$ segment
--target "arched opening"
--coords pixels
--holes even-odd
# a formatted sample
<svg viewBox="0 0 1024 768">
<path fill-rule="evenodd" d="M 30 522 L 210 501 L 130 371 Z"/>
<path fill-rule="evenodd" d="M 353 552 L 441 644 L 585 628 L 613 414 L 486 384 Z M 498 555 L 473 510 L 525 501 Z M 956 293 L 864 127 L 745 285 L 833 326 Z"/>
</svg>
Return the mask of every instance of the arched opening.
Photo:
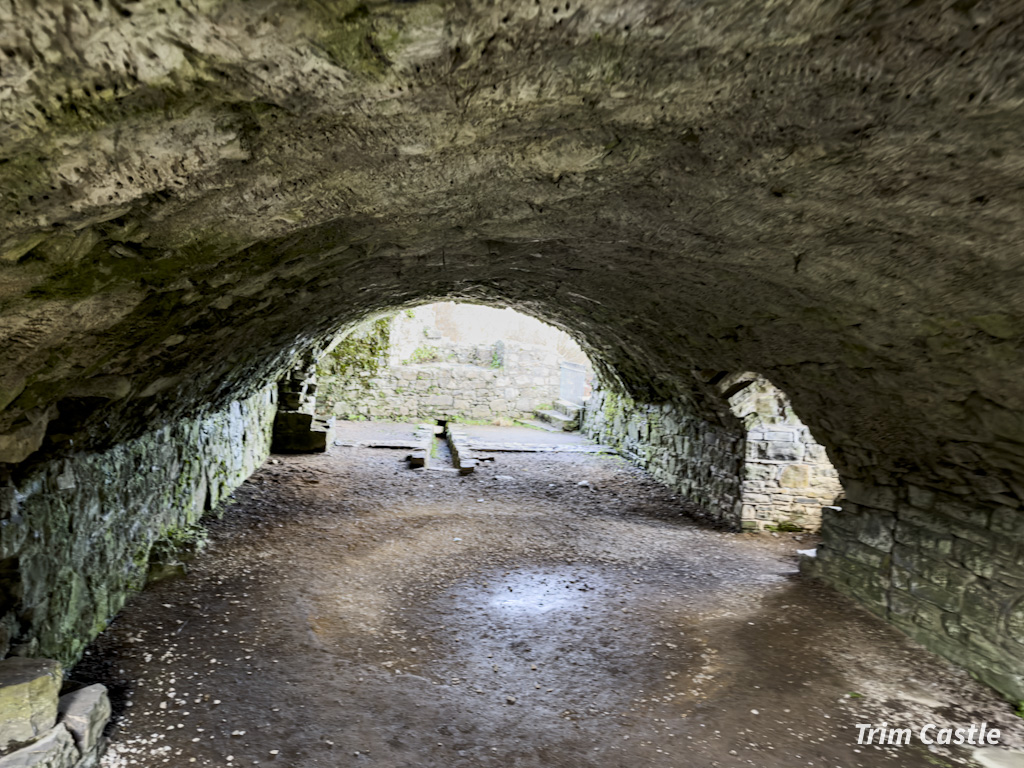
<svg viewBox="0 0 1024 768">
<path fill-rule="evenodd" d="M 1020 293 L 1020 84 L 1015 68 L 1021 19 L 1013 3 L 886 4 L 640 3 L 419 2 L 33 3 L 1 11 L 4 122 L 0 127 L 0 589 L 0 656 L 76 659 L 145 579 L 154 546 L 183 538 L 205 512 L 215 510 L 267 457 L 281 397 L 276 384 L 304 354 L 364 317 L 440 299 L 487 302 L 529 313 L 573 335 L 594 363 L 604 395 L 591 424 L 725 527 L 776 526 L 808 518 L 807 509 L 777 506 L 781 492 L 745 505 L 755 464 L 771 481 L 812 479 L 808 471 L 768 464 L 790 440 L 754 439 L 722 383 L 753 370 L 781 390 L 842 477 L 845 499 L 822 509 L 822 545 L 808 571 L 1016 702 L 1024 699 L 1024 390 L 1024 316 Z"/>
<path fill-rule="evenodd" d="M 746 430 L 746 451 L 740 501 L 740 526 L 746 530 L 821 530 L 822 508 L 834 506 L 842 497 L 843 489 L 837 472 L 829 460 L 825 447 L 818 442 L 794 411 L 787 395 L 762 376 L 748 372 L 726 376 L 718 385 L 733 412 L 742 422 Z"/>
<path fill-rule="evenodd" d="M 701 515 L 734 529 L 817 532 L 821 527 L 822 507 L 835 505 L 843 488 L 825 450 L 795 413 L 787 396 L 764 377 L 753 373 L 694 372 L 721 418 L 710 420 L 687 403 L 639 404 L 623 392 L 617 372 L 596 377 L 587 355 L 568 334 L 511 309 L 448 302 L 424 305 L 364 320 L 308 351 L 280 382 L 280 405 L 275 426 L 275 450 L 324 450 L 330 440 L 332 419 L 521 424 L 543 425 L 532 418 L 538 416 L 566 430 L 581 429 L 589 438 L 612 447 L 702 508 Z"/>
<path fill-rule="evenodd" d="M 541 418 L 570 430 L 578 423 L 575 412 L 588 394 L 594 371 L 584 352 L 568 334 L 514 310 L 448 302 L 423 305 L 361 324 L 332 340 L 317 361 L 317 413 L 338 419 L 455 420 L 462 422 L 536 423 Z M 560 399 L 565 412 L 556 411 Z"/>
</svg>

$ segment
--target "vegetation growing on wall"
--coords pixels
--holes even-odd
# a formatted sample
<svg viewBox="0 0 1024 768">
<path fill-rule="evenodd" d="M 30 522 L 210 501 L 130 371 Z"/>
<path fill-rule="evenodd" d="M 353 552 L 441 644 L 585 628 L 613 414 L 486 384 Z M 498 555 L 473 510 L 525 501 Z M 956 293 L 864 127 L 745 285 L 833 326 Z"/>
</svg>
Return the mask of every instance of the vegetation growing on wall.
<svg viewBox="0 0 1024 768">
<path fill-rule="evenodd" d="M 153 544 L 148 555 L 148 561 L 153 562 L 171 562 L 192 558 L 205 547 L 208 541 L 208 531 L 205 526 L 195 523 L 178 526 L 172 525 L 163 531 L 160 537 Z"/>
<path fill-rule="evenodd" d="M 404 364 L 422 364 L 443 361 L 444 357 L 441 351 L 436 347 L 425 345 L 416 348 L 404 362 Z"/>
<path fill-rule="evenodd" d="M 317 373 L 318 379 L 330 387 L 330 382 L 344 381 L 350 378 L 359 380 L 368 388 L 372 379 L 388 362 L 393 314 L 378 319 L 355 329 L 318 360 Z"/>
</svg>

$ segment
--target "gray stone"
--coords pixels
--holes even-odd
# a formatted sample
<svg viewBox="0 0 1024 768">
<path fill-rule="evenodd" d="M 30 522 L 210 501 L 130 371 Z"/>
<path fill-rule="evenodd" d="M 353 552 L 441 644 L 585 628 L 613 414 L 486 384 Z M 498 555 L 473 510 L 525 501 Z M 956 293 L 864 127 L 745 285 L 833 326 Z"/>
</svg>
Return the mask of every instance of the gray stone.
<svg viewBox="0 0 1024 768">
<path fill-rule="evenodd" d="M 786 466 L 782 469 L 779 476 L 779 484 L 784 487 L 793 488 L 804 488 L 810 485 L 811 467 L 807 465 L 798 464 Z"/>
<path fill-rule="evenodd" d="M 71 734 L 79 751 L 83 756 L 97 752 L 100 745 L 103 730 L 111 715 L 111 707 L 106 687 L 101 684 L 94 684 L 60 697 L 58 710 L 60 723 L 64 725 Z"/>
<path fill-rule="evenodd" d="M 986 747 L 973 750 L 971 758 L 983 768 L 1024 768 L 1024 752 L 993 747 Z"/>
<path fill-rule="evenodd" d="M 0 661 L 0 754 L 38 738 L 53 727 L 57 717 L 58 697 L 63 677 L 60 663 L 54 660 L 13 657 Z"/>
<path fill-rule="evenodd" d="M 0 768 L 79 768 L 81 755 L 75 744 L 73 737 L 63 724 L 58 724 L 47 732 L 43 737 L 29 745 L 0 758 Z"/>
</svg>

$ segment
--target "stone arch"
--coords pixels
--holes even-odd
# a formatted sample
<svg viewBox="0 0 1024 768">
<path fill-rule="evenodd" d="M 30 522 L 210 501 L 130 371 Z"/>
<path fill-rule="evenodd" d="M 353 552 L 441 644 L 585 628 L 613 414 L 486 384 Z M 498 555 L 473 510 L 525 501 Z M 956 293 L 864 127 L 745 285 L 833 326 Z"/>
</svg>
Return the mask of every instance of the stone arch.
<svg viewBox="0 0 1024 768">
<path fill-rule="evenodd" d="M 747 530 L 761 530 L 768 526 L 815 531 L 821 529 L 821 507 L 834 505 L 843 492 L 838 473 L 829 460 L 825 447 L 818 442 L 794 411 L 788 397 L 763 376 L 749 372 L 725 376 L 718 385 L 733 411 L 742 421 L 746 430 L 746 450 L 741 493 L 740 528 Z"/>
<path fill-rule="evenodd" d="M 502 309 L 474 303 L 432 302 L 363 322 L 338 334 L 317 360 L 317 414 L 338 419 L 437 420 L 534 420 L 539 412 L 568 428 L 579 420 L 572 418 L 573 404 L 565 404 L 565 421 L 551 410 L 560 399 L 563 371 L 577 363 L 585 379 L 593 365 L 570 335 L 531 316 L 506 308 Z"/>
<path fill-rule="evenodd" d="M 825 5 L 766 16 L 752 0 L 730 0 L 710 15 L 700 4 L 598 2 L 563 22 L 541 25 L 530 3 L 369 3 L 359 31 L 393 42 L 386 58 L 336 47 L 340 22 L 298 3 L 288 23 L 250 18 L 244 3 L 123 15 L 116 4 L 39 4 L 2 22 L 12 42 L 0 54 L 5 71 L 19 73 L 7 99 L 0 168 L 0 462 L 0 560 L 18 557 L 21 571 L 54 580 L 65 566 L 94 575 L 76 595 L 80 616 L 110 616 L 137 575 L 133 560 L 155 537 L 193 513 L 200 484 L 213 505 L 266 450 L 267 383 L 331 330 L 371 312 L 441 297 L 491 301 L 533 313 L 585 340 L 609 381 L 654 417 L 679 409 L 707 459 L 691 486 L 719 502 L 738 492 L 723 463 L 739 422 L 697 371 L 759 371 L 783 391 L 828 450 L 847 487 L 842 509 L 826 516 L 817 574 L 1008 694 L 1024 699 L 1020 648 L 1002 621 L 1020 584 L 1024 536 L 1024 326 L 1018 269 L 1024 233 L 1018 202 L 1020 82 L 1012 71 L 1021 19 L 1011 3 L 979 13 L 957 5 L 857 10 Z M 61 622 L 41 599 L 14 641 L 59 655 L 97 627 L 84 619 Z M 34 543 L 31 530 L 66 530 L 135 530 L 108 546 L 108 572 L 65 539 Z M 92 45 L 97 34 L 118 42 L 107 50 Z"/>
<path fill-rule="evenodd" d="M 702 407 L 694 407 L 692 399 L 643 404 L 622 393 L 614 382 L 604 382 L 585 411 L 584 428 L 595 439 L 618 447 L 629 458 L 704 507 L 705 514 L 718 523 L 739 530 L 762 530 L 769 526 L 815 531 L 821 527 L 821 507 L 833 505 L 842 490 L 838 472 L 830 463 L 824 446 L 815 440 L 810 430 L 796 415 L 786 395 L 763 376 L 753 373 L 731 373 L 704 369 L 690 372 L 695 383 L 702 385 Z"/>
</svg>

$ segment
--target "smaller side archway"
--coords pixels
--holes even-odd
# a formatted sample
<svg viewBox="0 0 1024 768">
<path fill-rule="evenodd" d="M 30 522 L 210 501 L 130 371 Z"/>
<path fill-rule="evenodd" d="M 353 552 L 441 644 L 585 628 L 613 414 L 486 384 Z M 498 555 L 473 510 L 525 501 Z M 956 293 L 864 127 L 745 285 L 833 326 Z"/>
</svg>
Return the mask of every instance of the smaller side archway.
<svg viewBox="0 0 1024 768">
<path fill-rule="evenodd" d="M 821 528 L 823 507 L 833 506 L 843 493 L 838 473 L 830 461 L 825 448 L 815 440 L 808 427 L 797 417 L 787 396 L 763 376 L 753 373 L 740 373 L 724 377 L 719 386 L 732 411 L 742 422 L 745 429 L 745 459 L 742 471 L 739 517 L 740 527 L 745 530 L 762 530 L 768 528 L 817 531 Z"/>
<path fill-rule="evenodd" d="M 843 493 L 837 471 L 806 425 L 797 417 L 786 394 L 760 374 L 694 371 L 694 391 L 704 395 L 701 400 L 680 398 L 658 403 L 642 403 L 621 392 L 613 382 L 600 382 L 586 406 L 582 430 L 592 438 L 617 448 L 622 454 L 698 506 L 698 514 L 725 527 L 746 530 L 780 529 L 818 531 L 821 526 L 823 508 L 831 506 Z"/>
</svg>

